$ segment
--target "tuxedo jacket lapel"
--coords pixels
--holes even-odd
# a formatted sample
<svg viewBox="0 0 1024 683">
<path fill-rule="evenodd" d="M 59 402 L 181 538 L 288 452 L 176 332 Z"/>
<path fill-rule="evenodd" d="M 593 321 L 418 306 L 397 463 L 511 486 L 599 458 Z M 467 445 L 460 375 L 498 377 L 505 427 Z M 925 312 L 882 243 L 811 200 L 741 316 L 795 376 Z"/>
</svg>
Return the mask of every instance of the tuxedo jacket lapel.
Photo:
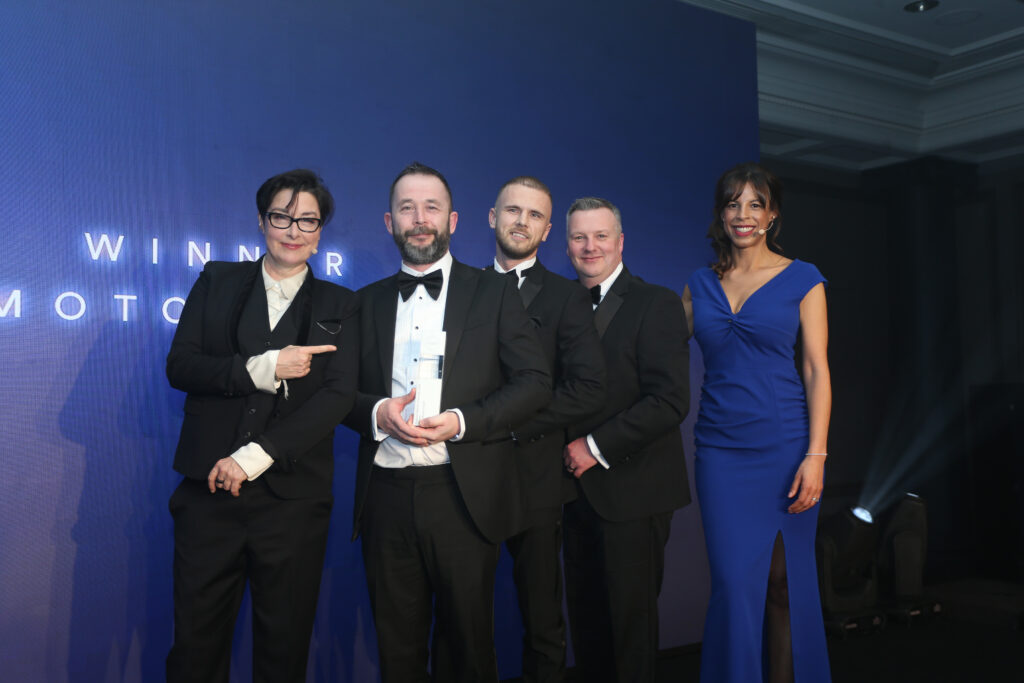
<svg viewBox="0 0 1024 683">
<path fill-rule="evenodd" d="M 242 278 L 230 304 L 230 308 L 226 311 L 228 316 L 228 323 L 222 330 L 225 336 L 226 346 L 236 354 L 241 352 L 238 340 L 238 328 L 244 307 L 258 278 L 262 281 L 260 277 L 262 270 L 262 257 L 245 270 Z M 264 299 L 264 309 L 266 306 L 265 289 L 263 293 Z"/>
<path fill-rule="evenodd" d="M 385 280 L 374 296 L 370 304 L 373 308 L 376 331 L 377 349 L 384 386 L 386 390 L 386 395 L 390 395 L 392 376 L 392 371 L 398 291 L 396 282 L 397 274 Z"/>
<path fill-rule="evenodd" d="M 595 327 L 602 338 L 615 315 L 624 302 L 624 298 L 629 289 L 629 285 L 632 277 L 625 266 L 595 311 Z"/>
<path fill-rule="evenodd" d="M 451 360 L 455 358 L 476 288 L 471 268 L 453 260 L 448 286 L 443 329 L 446 334 L 445 355 L 443 370 L 443 380 L 446 386 L 449 381 L 453 364 Z"/>
<path fill-rule="evenodd" d="M 537 272 L 540 267 L 539 261 L 519 288 L 520 296 L 523 302 L 524 308 L 528 308 L 542 288 L 541 280 L 543 276 L 543 272 Z"/>
</svg>

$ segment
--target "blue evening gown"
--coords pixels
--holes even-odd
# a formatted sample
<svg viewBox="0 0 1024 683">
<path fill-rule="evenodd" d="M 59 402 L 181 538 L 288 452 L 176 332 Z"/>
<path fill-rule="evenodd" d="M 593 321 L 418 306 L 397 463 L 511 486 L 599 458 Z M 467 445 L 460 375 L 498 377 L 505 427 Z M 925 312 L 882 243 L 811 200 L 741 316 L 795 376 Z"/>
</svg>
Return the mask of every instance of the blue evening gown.
<svg viewBox="0 0 1024 683">
<path fill-rule="evenodd" d="M 771 554 L 777 534 L 782 533 L 787 569 L 795 682 L 800 683 L 828 682 L 830 675 L 817 580 L 814 545 L 819 505 L 797 515 L 785 512 L 792 501 L 786 495 L 808 446 L 808 418 L 804 387 L 795 366 L 794 347 L 799 329 L 799 306 L 807 291 L 825 280 L 813 265 L 795 260 L 746 299 L 739 312 L 733 314 L 717 276 L 708 268 L 697 271 L 688 282 L 693 302 L 694 333 L 704 357 L 705 373 L 696 428 L 696 484 L 702 515 L 711 572 L 711 596 L 705 623 L 701 662 L 701 681 L 708 683 L 749 683 L 767 679 L 763 648 L 765 603 Z"/>
</svg>

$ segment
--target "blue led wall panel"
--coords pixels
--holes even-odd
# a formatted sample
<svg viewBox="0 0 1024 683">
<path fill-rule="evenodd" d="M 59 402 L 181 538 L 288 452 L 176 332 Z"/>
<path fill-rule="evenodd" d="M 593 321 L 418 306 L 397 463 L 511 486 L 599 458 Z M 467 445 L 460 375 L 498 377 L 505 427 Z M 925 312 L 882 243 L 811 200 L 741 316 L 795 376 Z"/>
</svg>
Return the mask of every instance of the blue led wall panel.
<svg viewBox="0 0 1024 683">
<path fill-rule="evenodd" d="M 563 214 L 574 197 L 594 194 L 616 201 L 624 216 L 626 262 L 637 275 L 677 290 L 712 255 L 704 240 L 714 179 L 729 165 L 758 155 L 754 27 L 670 0 L 498 0 L 417 2 L 394 0 L 177 0 L 170 2 L 16 0 L 0 5 L 0 187 L 5 194 L 0 255 L 0 463 L 0 674 L 6 681 L 160 681 L 171 636 L 171 523 L 166 502 L 179 477 L 170 469 L 184 397 L 167 386 L 163 363 L 183 299 L 206 259 L 249 259 L 262 251 L 254 201 L 255 190 L 269 175 L 303 165 L 323 174 L 339 204 L 312 264 L 317 274 L 354 289 L 397 269 L 397 253 L 383 226 L 388 186 L 396 173 L 414 158 L 448 175 L 460 219 L 452 250 L 464 262 L 486 265 L 494 255 L 487 215 L 499 186 L 512 175 L 536 174 L 554 189 L 555 226 L 540 255 L 550 268 L 568 275 Z M 340 427 L 332 534 L 311 656 L 310 681 L 366 681 L 374 676 L 376 651 L 358 544 L 349 543 L 355 437 Z M 663 648 L 698 641 L 709 588 L 696 505 L 675 515 L 662 603 Z M 502 676 L 519 675 L 519 626 L 508 568 L 503 564 L 498 584 L 497 640 Z M 233 680 L 249 678 L 251 643 L 243 622 L 235 650 Z"/>
</svg>

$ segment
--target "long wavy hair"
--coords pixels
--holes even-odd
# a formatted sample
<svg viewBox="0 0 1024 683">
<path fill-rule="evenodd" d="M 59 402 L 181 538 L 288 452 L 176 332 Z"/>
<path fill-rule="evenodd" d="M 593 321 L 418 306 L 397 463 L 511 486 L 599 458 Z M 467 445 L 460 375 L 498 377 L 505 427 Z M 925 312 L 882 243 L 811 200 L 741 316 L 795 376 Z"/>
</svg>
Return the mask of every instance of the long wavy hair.
<svg viewBox="0 0 1024 683">
<path fill-rule="evenodd" d="M 717 259 L 709 265 L 720 280 L 734 265 L 733 247 L 722 220 L 722 214 L 727 204 L 742 194 L 744 187 L 749 184 L 766 208 L 777 215 L 766 235 L 766 246 L 773 252 L 782 255 L 783 251 L 777 240 L 781 231 L 782 217 L 782 183 L 771 171 L 757 163 L 747 162 L 735 166 L 724 173 L 717 181 L 715 193 L 714 216 L 707 233 Z"/>
</svg>

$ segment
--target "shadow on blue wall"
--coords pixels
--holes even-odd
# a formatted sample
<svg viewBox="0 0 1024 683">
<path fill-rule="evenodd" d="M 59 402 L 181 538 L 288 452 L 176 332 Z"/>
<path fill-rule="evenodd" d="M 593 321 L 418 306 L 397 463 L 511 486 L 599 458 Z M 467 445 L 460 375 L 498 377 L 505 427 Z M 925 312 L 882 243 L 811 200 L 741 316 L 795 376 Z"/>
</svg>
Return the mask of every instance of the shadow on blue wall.
<svg viewBox="0 0 1024 683">
<path fill-rule="evenodd" d="M 62 499 L 73 500 L 78 495 L 77 517 L 61 518 L 52 535 L 55 543 L 66 548 L 64 558 L 73 558 L 70 596 L 55 582 L 61 593 L 51 596 L 56 605 L 70 597 L 71 614 L 68 625 L 51 624 L 68 630 L 67 677 L 76 681 L 132 680 L 153 681 L 163 679 L 163 660 L 171 635 L 172 618 L 170 599 L 172 548 L 171 523 L 166 503 L 178 477 L 168 467 L 178 427 L 168 416 L 180 414 L 180 400 L 167 386 L 165 379 L 151 371 L 162 366 L 171 335 L 170 329 L 110 322 L 103 324 L 89 351 L 59 417 L 62 436 L 82 446 L 81 462 L 65 463 L 67 473 L 58 490 Z M 64 678 L 53 671 L 51 681 Z M 54 657 L 52 663 L 62 662 L 64 657 Z M 57 633 L 51 642 L 62 642 Z"/>
</svg>

